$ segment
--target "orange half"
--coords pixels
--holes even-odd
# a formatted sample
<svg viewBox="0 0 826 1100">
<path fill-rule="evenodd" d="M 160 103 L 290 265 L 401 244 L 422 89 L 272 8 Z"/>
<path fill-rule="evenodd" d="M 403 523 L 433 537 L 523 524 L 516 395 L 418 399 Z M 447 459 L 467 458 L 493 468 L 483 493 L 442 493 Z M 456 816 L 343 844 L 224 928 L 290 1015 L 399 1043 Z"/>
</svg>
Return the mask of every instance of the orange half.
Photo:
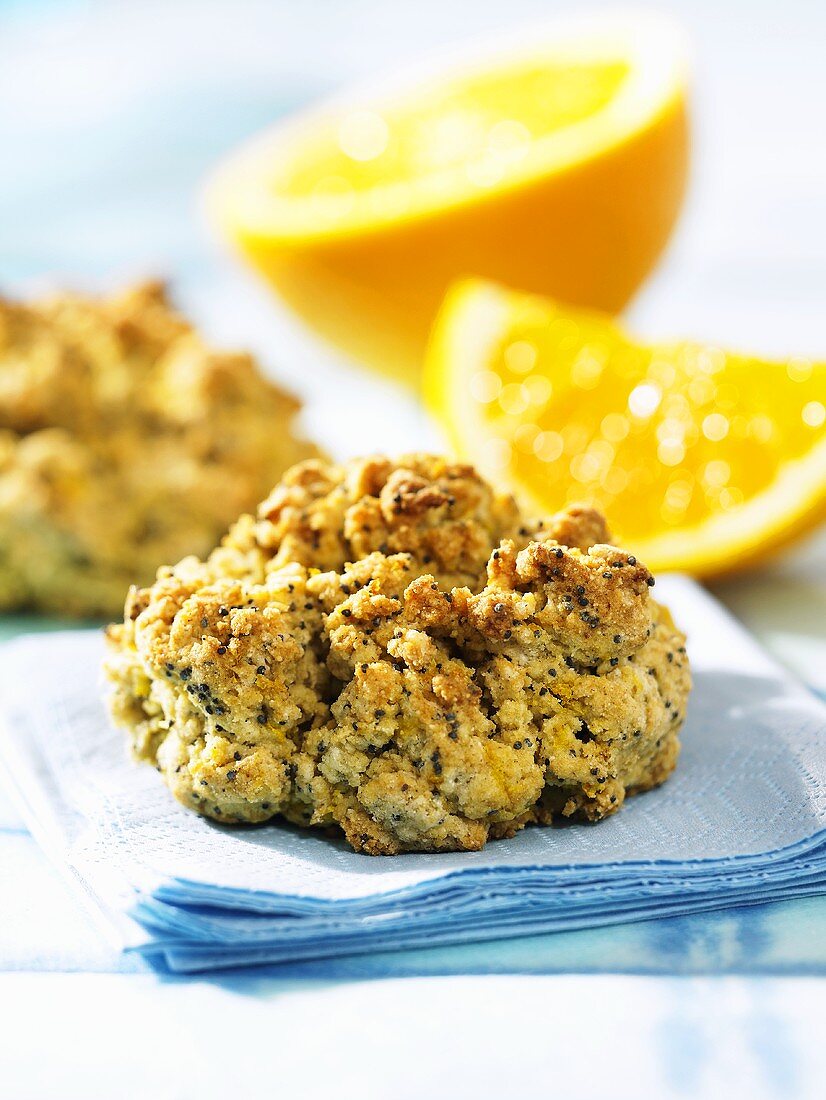
<svg viewBox="0 0 826 1100">
<path fill-rule="evenodd" d="M 280 125 L 230 158 L 213 180 L 208 197 L 214 220 L 277 292 L 310 326 L 359 361 L 417 385 L 428 331 L 449 283 L 468 273 L 611 311 L 621 309 L 651 269 L 669 237 L 683 198 L 688 163 L 687 80 L 683 38 L 671 23 L 655 16 L 604 16 L 558 23 L 533 37 L 462 61 L 440 64 L 363 93 L 328 103 Z"/>
</svg>

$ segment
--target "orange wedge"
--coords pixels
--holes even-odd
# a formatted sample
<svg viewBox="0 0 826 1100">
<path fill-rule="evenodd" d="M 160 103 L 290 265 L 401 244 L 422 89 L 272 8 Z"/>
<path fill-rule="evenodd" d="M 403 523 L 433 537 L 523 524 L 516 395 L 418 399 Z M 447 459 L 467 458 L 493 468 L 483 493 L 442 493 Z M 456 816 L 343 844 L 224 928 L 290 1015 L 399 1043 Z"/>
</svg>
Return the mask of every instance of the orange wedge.
<svg viewBox="0 0 826 1100">
<path fill-rule="evenodd" d="M 702 577 L 739 569 L 809 530 L 826 517 L 826 363 L 801 359 L 773 362 L 692 342 L 646 345 L 635 341 L 609 316 L 560 306 L 550 300 L 475 281 L 458 284 L 448 296 L 435 327 L 425 367 L 425 397 L 430 408 L 443 423 L 457 452 L 478 464 L 493 480 L 509 486 L 541 513 L 575 500 L 595 503 L 605 511 L 617 537 L 655 570 L 683 570 Z"/>
<path fill-rule="evenodd" d="M 688 160 L 685 59 L 682 37 L 668 21 L 651 16 L 603 16 L 562 22 L 515 44 L 419 72 L 391 84 L 321 106 L 282 124 L 230 158 L 214 179 L 208 197 L 214 220 L 279 294 L 309 325 L 356 360 L 418 385 L 426 338 L 447 287 L 456 277 L 472 274 L 614 312 L 624 305 L 651 269 L 669 237 L 683 198 Z"/>
</svg>

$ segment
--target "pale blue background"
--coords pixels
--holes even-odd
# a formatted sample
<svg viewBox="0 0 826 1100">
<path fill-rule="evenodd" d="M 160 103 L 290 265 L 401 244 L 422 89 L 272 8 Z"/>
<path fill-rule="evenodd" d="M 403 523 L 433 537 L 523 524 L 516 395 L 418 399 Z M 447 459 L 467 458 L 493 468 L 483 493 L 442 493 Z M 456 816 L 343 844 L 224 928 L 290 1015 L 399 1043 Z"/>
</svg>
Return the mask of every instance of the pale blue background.
<svg viewBox="0 0 826 1100">
<path fill-rule="evenodd" d="M 104 944 L 20 826 L 12 807 L 0 800 L 0 1003 L 16 1005 L 14 1029 L 0 1036 L 0 1091 L 9 1096 L 191 1095 L 274 1082 L 305 1095 L 356 1094 L 367 1096 L 490 1095 L 537 1089 L 612 1095 L 818 1096 L 826 1071 L 822 1037 L 823 985 L 804 976 L 826 972 L 826 906 L 818 900 L 612 929 L 312 966 L 315 982 L 245 976 L 183 984 L 135 973 Z M 292 324 L 210 238 L 198 214 L 196 189 L 222 152 L 284 112 L 337 86 L 414 57 L 581 5 L 536 0 L 225 2 L 206 0 L 0 2 L 0 286 L 17 292 L 60 281 L 100 287 L 141 274 L 171 275 L 182 301 L 215 336 L 253 345 L 308 401 L 307 423 L 341 452 L 436 443 L 434 431 L 405 397 L 345 368 Z M 819 0 L 684 0 L 668 5 L 690 29 L 696 49 L 696 168 L 687 212 L 666 262 L 631 312 L 643 331 L 701 335 L 763 350 L 824 355 L 823 302 L 826 289 L 826 13 Z M 822 535 L 790 559 L 716 589 L 786 664 L 826 690 L 826 552 Z M 388 981 L 386 975 L 468 973 L 574 974 L 579 976 Z M 607 978 L 604 971 L 706 975 L 702 977 Z M 245 1052 L 241 1060 L 227 1055 L 226 1037 Z M 222 1020 L 224 1047 L 213 1036 L 214 1020 Z"/>
</svg>

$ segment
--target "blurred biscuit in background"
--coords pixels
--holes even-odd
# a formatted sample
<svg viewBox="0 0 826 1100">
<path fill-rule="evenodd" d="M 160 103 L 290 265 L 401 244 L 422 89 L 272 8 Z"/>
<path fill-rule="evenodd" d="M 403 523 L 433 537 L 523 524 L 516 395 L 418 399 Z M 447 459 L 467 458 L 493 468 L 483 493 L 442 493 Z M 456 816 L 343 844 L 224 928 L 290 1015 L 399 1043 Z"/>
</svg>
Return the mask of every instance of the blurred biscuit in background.
<svg viewBox="0 0 826 1100">
<path fill-rule="evenodd" d="M 0 300 L 0 611 L 29 610 L 78 616 L 110 616 L 119 612 L 129 584 L 150 582 L 158 565 L 188 554 L 205 555 L 239 513 L 252 508 L 287 467 L 319 451 L 295 432 L 299 402 L 265 377 L 249 354 L 212 350 L 170 305 L 163 284 L 147 282 L 107 299 L 68 294 L 29 304 Z"/>
</svg>

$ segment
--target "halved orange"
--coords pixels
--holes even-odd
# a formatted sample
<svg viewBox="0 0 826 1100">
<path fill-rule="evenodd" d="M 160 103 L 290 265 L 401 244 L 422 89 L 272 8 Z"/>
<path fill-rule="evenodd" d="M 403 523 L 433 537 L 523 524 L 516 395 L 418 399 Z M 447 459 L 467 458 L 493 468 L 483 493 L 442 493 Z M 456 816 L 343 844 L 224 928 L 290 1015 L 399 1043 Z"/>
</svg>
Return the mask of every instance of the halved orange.
<svg viewBox="0 0 826 1100">
<path fill-rule="evenodd" d="M 509 486 L 539 511 L 555 510 L 567 501 L 584 500 L 603 508 L 617 536 L 653 569 L 677 569 L 704 576 L 735 570 L 810 529 L 826 517 L 826 363 L 801 359 L 773 362 L 690 341 L 649 345 L 635 341 L 607 315 L 563 307 L 546 299 L 474 280 L 456 285 L 447 298 L 434 330 L 425 368 L 425 395 L 429 406 L 445 426 L 457 452 L 477 463 L 493 480 Z"/>
<path fill-rule="evenodd" d="M 453 60 L 314 109 L 284 123 L 235 154 L 217 174 L 209 191 L 210 208 L 220 227 L 303 320 L 358 361 L 418 385 L 426 337 L 448 284 L 461 275 L 479 275 L 583 305 L 619 310 L 647 276 L 668 238 L 683 199 L 688 160 L 685 53 L 681 34 L 662 17 L 603 14 L 597 18 L 562 21 L 534 35 L 457 61 Z"/>
</svg>

